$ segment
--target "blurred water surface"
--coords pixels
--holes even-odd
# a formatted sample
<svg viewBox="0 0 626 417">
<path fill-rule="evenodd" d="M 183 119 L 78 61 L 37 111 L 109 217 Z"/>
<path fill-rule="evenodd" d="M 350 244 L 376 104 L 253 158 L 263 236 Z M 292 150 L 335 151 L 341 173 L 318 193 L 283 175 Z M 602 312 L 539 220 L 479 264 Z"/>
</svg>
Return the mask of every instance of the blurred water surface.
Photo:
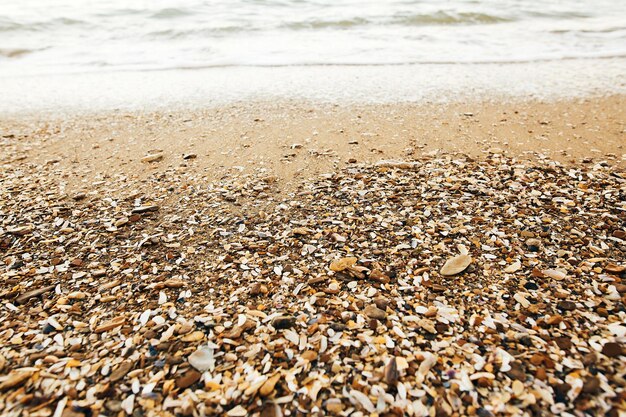
<svg viewBox="0 0 626 417">
<path fill-rule="evenodd" d="M 0 2 L 0 76 L 17 75 L 130 70 L 178 69 L 233 66 L 369 65 L 432 63 L 486 63 L 617 57 L 626 56 L 626 1 L 604 0 L 585 1 L 573 0 L 360 0 L 156 0 L 146 1 L 110 0 L 5 0 Z"/>
</svg>

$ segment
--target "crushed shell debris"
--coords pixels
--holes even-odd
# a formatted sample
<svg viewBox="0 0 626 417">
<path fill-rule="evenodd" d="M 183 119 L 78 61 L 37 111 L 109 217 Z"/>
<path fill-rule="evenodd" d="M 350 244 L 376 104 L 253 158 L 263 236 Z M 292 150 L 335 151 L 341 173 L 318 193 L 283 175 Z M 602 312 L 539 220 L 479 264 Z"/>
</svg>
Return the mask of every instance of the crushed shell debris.
<svg viewBox="0 0 626 417">
<path fill-rule="evenodd" d="M 253 174 L 233 173 L 213 182 L 187 173 L 183 168 L 165 168 L 142 182 L 109 176 L 80 190 L 66 191 L 64 173 L 53 165 L 5 165 L 0 180 L 0 248 L 3 264 L 0 282 L 0 413 L 4 416 L 188 416 L 375 415 L 387 416 L 622 415 L 625 403 L 626 175 L 605 163 L 570 168 L 551 161 L 523 162 L 493 154 L 479 161 L 462 156 L 445 156 L 417 161 L 383 161 L 373 166 L 357 165 L 305 182 L 294 193 L 285 193 L 261 170 Z M 155 151 L 142 160 L 153 165 L 164 157 Z"/>
</svg>

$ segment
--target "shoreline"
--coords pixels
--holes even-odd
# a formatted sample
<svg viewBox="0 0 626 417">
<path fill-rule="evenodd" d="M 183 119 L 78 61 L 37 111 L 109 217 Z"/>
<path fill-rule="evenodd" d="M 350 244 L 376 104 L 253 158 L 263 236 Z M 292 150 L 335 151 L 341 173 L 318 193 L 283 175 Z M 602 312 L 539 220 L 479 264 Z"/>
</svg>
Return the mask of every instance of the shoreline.
<svg viewBox="0 0 626 417">
<path fill-rule="evenodd" d="M 477 159 L 497 152 L 522 160 L 551 159 L 567 165 L 592 164 L 602 161 L 623 168 L 626 163 L 626 95 L 548 101 L 539 100 L 483 101 L 449 103 L 333 105 L 294 101 L 234 103 L 230 105 L 197 110 L 162 112 L 105 112 L 82 115 L 0 120 L 3 126 L 1 164 L 35 164 L 72 174 L 61 180 L 66 186 L 76 189 L 87 187 L 102 174 L 123 176 L 137 180 L 157 171 L 177 169 L 212 180 L 237 170 L 246 175 L 263 171 L 277 178 L 281 184 L 293 187 L 295 178 L 301 180 L 350 165 L 372 164 L 382 159 L 410 160 L 435 157 L 439 154 L 464 154 Z M 145 162 L 144 158 L 154 154 L 162 155 L 159 161 Z"/>
<path fill-rule="evenodd" d="M 358 106 L 362 104 L 385 105 L 400 103 L 437 103 L 442 104 L 496 100 L 500 101 L 577 99 L 607 94 L 626 95 L 626 57 L 619 58 L 567 60 L 504 64 L 500 63 L 466 64 L 418 64 L 373 66 L 237 67 L 178 70 L 99 72 L 89 73 L 24 75 L 8 73 L 0 76 L 0 89 L 3 93 L 3 99 L 0 103 L 0 114 L 18 117 L 29 115 L 67 116 L 112 111 L 133 112 L 168 111 L 192 111 L 218 107 L 227 107 L 234 103 L 244 103 L 270 101 L 303 103 L 308 102 L 324 105 Z"/>
</svg>

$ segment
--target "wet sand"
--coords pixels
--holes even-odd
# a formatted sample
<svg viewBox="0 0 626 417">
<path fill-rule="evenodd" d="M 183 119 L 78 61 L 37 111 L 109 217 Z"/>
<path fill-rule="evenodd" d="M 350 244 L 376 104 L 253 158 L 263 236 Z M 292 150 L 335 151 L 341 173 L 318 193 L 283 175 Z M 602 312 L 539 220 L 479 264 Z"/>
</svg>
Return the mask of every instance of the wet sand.
<svg viewBox="0 0 626 417">
<path fill-rule="evenodd" d="M 412 159 L 444 153 L 459 153 L 478 158 L 494 152 L 526 160 L 545 158 L 568 164 L 577 164 L 603 161 L 623 167 L 626 160 L 626 99 L 623 95 L 607 97 L 545 102 L 531 101 L 456 103 L 451 104 L 334 106 L 285 102 L 277 103 L 243 103 L 201 111 L 145 114 L 135 113 L 106 113 L 89 116 L 2 121 L 2 163 L 50 164 L 68 174 L 66 181 L 70 187 L 80 188 L 103 176 L 121 175 L 139 179 L 158 171 L 183 166 L 184 171 L 215 179 L 234 170 L 249 174 L 261 170 L 282 180 L 287 187 L 295 185 L 294 179 L 301 180 L 355 163 L 372 163 L 382 159 Z M 163 153 L 163 160 L 153 164 L 141 163 L 142 158 L 153 153 Z M 182 160 L 185 154 L 196 154 L 195 160 Z"/>
<path fill-rule="evenodd" d="M 325 415 L 438 416 L 557 415 L 562 413 L 619 416 L 625 405 L 626 268 L 624 96 L 556 102 L 506 102 L 338 107 L 298 103 L 258 103 L 168 114 L 104 114 L 48 120 L 12 119 L 1 123 L 0 234 L 0 415 L 57 417 L 217 415 L 240 416 Z"/>
</svg>

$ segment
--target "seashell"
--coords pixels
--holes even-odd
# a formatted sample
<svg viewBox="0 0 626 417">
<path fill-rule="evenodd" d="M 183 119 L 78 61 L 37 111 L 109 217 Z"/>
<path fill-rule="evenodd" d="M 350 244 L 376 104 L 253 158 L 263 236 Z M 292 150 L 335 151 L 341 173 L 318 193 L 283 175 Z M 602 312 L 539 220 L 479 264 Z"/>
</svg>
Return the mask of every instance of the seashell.
<svg viewBox="0 0 626 417">
<path fill-rule="evenodd" d="M 232 417 L 244 417 L 248 415 L 248 413 L 246 409 L 240 405 L 237 405 L 237 406 L 233 408 L 226 413 L 227 416 Z"/>
<path fill-rule="evenodd" d="M 188 357 L 188 361 L 190 365 L 199 371 L 204 372 L 212 368 L 213 368 L 215 362 L 214 353 L 213 349 L 212 349 L 207 346 L 200 347 Z"/>
<path fill-rule="evenodd" d="M 276 384 L 279 380 L 281 376 L 280 373 L 277 373 L 271 377 L 264 382 L 259 391 L 259 394 L 264 397 L 269 396 L 274 390 L 274 388 Z"/>
<path fill-rule="evenodd" d="M 505 273 L 514 273 L 521 269 L 521 263 L 518 259 L 518 261 L 516 261 L 512 264 L 506 267 L 504 270 Z"/>
<path fill-rule="evenodd" d="M 550 269 L 546 270 L 543 270 L 542 273 L 546 276 L 559 281 L 565 279 L 567 276 L 565 272 L 561 270 L 555 269 Z"/>
<path fill-rule="evenodd" d="M 462 272 L 470 265 L 472 261 L 472 257 L 469 255 L 463 254 L 454 257 L 448 260 L 441 269 L 440 273 L 445 276 L 450 276 L 458 274 Z"/>
<path fill-rule="evenodd" d="M 373 404 L 367 395 L 357 390 L 351 389 L 350 394 L 358 404 L 360 404 L 362 408 L 363 408 L 370 413 L 372 413 L 376 410 Z"/>
</svg>

